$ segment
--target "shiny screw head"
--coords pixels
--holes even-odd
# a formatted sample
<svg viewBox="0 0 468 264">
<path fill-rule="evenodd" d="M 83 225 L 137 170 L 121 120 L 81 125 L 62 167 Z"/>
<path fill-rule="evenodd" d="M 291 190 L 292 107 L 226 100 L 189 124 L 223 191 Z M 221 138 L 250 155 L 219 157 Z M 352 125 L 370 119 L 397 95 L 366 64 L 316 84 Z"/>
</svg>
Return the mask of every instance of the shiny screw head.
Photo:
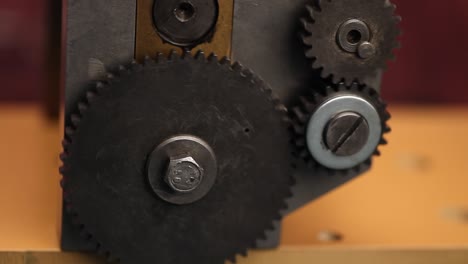
<svg viewBox="0 0 468 264">
<path fill-rule="evenodd" d="M 200 184 L 202 180 L 203 176 L 203 168 L 190 156 L 183 156 L 185 157 L 170 158 L 169 164 L 166 173 L 165 180 L 168 185 L 176 192 L 185 193 L 190 192 L 196 189 Z"/>
</svg>

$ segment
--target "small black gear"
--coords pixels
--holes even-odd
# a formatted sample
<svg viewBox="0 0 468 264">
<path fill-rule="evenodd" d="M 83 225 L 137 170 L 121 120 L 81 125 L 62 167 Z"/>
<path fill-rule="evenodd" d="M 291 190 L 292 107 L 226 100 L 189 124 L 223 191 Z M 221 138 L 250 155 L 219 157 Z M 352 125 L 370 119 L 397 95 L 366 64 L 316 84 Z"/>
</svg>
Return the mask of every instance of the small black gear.
<svg viewBox="0 0 468 264">
<path fill-rule="evenodd" d="M 325 170 L 332 174 L 337 172 L 344 174 L 351 172 L 359 172 L 363 170 L 363 166 L 371 166 L 372 156 L 380 156 L 380 152 L 377 148 L 381 145 L 386 145 L 387 141 L 384 137 L 385 134 L 390 132 L 391 130 L 387 123 L 391 116 L 386 109 L 387 105 L 382 100 L 380 96 L 375 90 L 364 85 L 353 83 L 350 87 L 342 83 L 341 84 L 327 87 L 321 92 L 315 92 L 310 96 L 304 96 L 300 98 L 301 103 L 297 106 L 292 108 L 291 114 L 292 126 L 292 130 L 295 138 L 294 143 L 296 147 L 295 155 L 304 162 L 306 166 L 321 170 Z M 343 96 L 349 95 L 359 97 L 370 103 L 374 107 L 378 114 L 381 127 L 380 139 L 372 154 L 363 162 L 351 168 L 339 170 L 330 169 L 317 162 L 312 156 L 309 150 L 306 138 L 308 124 L 311 118 L 319 107 L 333 99 Z M 348 109 L 342 109 L 345 111 Z"/>
<path fill-rule="evenodd" d="M 401 17 L 393 15 L 397 7 L 387 0 L 314 0 L 312 4 L 307 6 L 309 15 L 301 20 L 306 32 L 303 37 L 304 43 L 309 47 L 306 52 L 306 57 L 313 59 L 312 68 L 321 71 L 322 78 L 329 78 L 336 84 L 344 82 L 349 86 L 353 81 L 365 84 L 367 79 L 375 77 L 378 71 L 386 68 L 387 61 L 394 58 L 393 50 L 399 47 L 398 36 L 401 34 L 397 24 L 401 21 Z M 362 50 L 365 56 L 360 57 L 358 51 L 358 45 L 362 45 Z"/>
<path fill-rule="evenodd" d="M 122 67 L 120 72 L 87 93 L 87 99 L 78 105 L 78 114 L 71 116 L 72 126 L 67 127 L 61 169 L 65 201 L 72 214 L 90 239 L 97 244 L 100 251 L 124 263 L 148 264 L 157 262 L 170 264 L 191 263 L 224 263 L 226 258 L 234 262 L 236 254 L 246 254 L 247 249 L 255 247 L 256 240 L 264 237 L 266 230 L 273 228 L 273 221 L 281 219 L 280 211 L 286 208 L 285 199 L 291 195 L 292 171 L 290 156 L 290 135 L 287 129 L 287 118 L 285 109 L 271 94 L 271 90 L 260 80 L 237 63 L 231 64 L 226 58 L 220 61 L 213 55 L 207 59 L 200 51 L 195 57 L 185 54 L 181 57 L 173 52 L 168 58 L 161 55 L 155 60 L 148 59 L 142 64 L 135 63 L 128 68 Z M 217 159 L 218 173 L 213 187 L 203 198 L 190 204 L 178 205 L 167 202 L 153 192 L 145 177 L 148 156 L 156 146 L 171 136 L 180 134 L 193 135 L 202 139 L 210 145 Z"/>
</svg>

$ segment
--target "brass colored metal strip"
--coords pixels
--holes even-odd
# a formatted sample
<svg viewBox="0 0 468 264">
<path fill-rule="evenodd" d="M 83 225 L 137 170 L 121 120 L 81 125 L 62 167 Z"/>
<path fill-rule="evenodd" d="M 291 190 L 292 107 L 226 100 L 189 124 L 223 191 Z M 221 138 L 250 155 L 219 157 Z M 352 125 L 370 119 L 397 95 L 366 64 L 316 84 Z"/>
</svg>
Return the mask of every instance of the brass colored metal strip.
<svg viewBox="0 0 468 264">
<path fill-rule="evenodd" d="M 137 60 L 142 60 L 146 56 L 153 56 L 160 52 L 168 55 L 171 50 L 182 51 L 179 47 L 172 45 L 168 43 L 164 43 L 157 33 L 153 21 L 152 12 L 154 0 L 137 0 L 136 37 L 136 46 L 135 56 Z M 225 56 L 230 57 L 231 51 L 231 47 L 233 20 L 233 0 L 219 0 L 219 15 L 214 35 L 210 42 L 201 44 L 193 49 L 193 53 L 201 49 L 207 54 L 214 53 L 221 57 Z"/>
</svg>

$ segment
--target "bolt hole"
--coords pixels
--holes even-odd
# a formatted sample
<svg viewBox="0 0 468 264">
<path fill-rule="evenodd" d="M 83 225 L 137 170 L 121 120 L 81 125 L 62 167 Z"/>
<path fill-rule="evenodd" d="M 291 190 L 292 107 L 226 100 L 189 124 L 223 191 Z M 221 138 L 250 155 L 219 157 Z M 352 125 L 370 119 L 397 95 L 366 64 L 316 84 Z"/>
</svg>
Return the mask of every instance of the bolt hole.
<svg viewBox="0 0 468 264">
<path fill-rule="evenodd" d="M 251 130 L 249 128 L 245 128 L 244 131 L 246 134 L 249 134 Z"/>
<path fill-rule="evenodd" d="M 348 32 L 347 37 L 347 41 L 352 44 L 356 44 L 361 42 L 362 38 L 362 37 L 361 33 L 357 30 L 352 30 Z"/>
<path fill-rule="evenodd" d="M 187 2 L 183 2 L 178 5 L 178 6 L 174 11 L 174 13 L 177 19 L 181 22 L 186 22 L 192 19 L 195 15 L 195 8 L 191 3 Z"/>
</svg>

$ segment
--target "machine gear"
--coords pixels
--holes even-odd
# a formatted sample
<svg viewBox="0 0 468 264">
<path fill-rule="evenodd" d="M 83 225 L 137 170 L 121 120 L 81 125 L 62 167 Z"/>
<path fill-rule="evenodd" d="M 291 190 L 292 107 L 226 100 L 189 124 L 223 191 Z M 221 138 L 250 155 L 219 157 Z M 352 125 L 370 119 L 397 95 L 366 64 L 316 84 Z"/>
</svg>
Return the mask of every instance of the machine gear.
<svg viewBox="0 0 468 264">
<path fill-rule="evenodd" d="M 213 55 L 207 58 L 200 52 L 193 57 L 189 54 L 179 55 L 173 53 L 167 58 L 161 55 L 155 60 L 147 58 L 143 64 L 133 63 L 129 68 L 121 67 L 120 72 L 87 93 L 86 99 L 78 105 L 78 113 L 70 118 L 74 125 L 66 128 L 62 168 L 64 193 L 67 206 L 90 240 L 96 243 L 100 251 L 123 263 L 147 264 L 156 262 L 169 264 L 192 263 L 223 263 L 227 259 L 234 261 L 236 254 L 246 254 L 247 249 L 255 247 L 257 239 L 263 238 L 266 230 L 273 228 L 273 221 L 281 219 L 280 211 L 286 207 L 285 199 L 291 195 L 292 171 L 290 156 L 290 135 L 287 129 L 285 108 L 271 95 L 271 90 L 250 72 L 238 64 L 231 64 L 226 58 L 220 61 Z M 203 185 L 206 178 L 214 179 L 195 198 L 190 191 Z M 169 156 L 179 150 L 181 156 Z M 167 165 L 158 167 L 162 162 Z"/>
<path fill-rule="evenodd" d="M 312 4 L 307 6 L 308 16 L 301 20 L 306 32 L 303 37 L 303 41 L 309 47 L 305 55 L 312 60 L 312 68 L 321 71 L 322 78 L 330 78 L 334 84 L 344 82 L 349 86 L 353 81 L 365 84 L 367 79 L 377 76 L 378 71 L 386 68 L 386 62 L 393 57 L 393 50 L 399 47 L 398 38 L 400 32 L 397 25 L 402 18 L 394 15 L 395 7 L 389 0 L 314 0 Z"/>
<path fill-rule="evenodd" d="M 383 136 L 390 131 L 387 121 L 391 118 L 386 109 L 386 105 L 375 90 L 366 86 L 355 83 L 350 86 L 343 84 L 328 87 L 322 92 L 316 92 L 311 96 L 301 98 L 301 103 L 292 109 L 293 131 L 295 135 L 296 155 L 307 164 L 317 169 L 325 169 L 332 173 L 337 172 L 346 173 L 352 171 L 361 171 L 363 165 L 370 165 L 372 155 L 381 155 L 377 146 L 388 144 Z"/>
</svg>

